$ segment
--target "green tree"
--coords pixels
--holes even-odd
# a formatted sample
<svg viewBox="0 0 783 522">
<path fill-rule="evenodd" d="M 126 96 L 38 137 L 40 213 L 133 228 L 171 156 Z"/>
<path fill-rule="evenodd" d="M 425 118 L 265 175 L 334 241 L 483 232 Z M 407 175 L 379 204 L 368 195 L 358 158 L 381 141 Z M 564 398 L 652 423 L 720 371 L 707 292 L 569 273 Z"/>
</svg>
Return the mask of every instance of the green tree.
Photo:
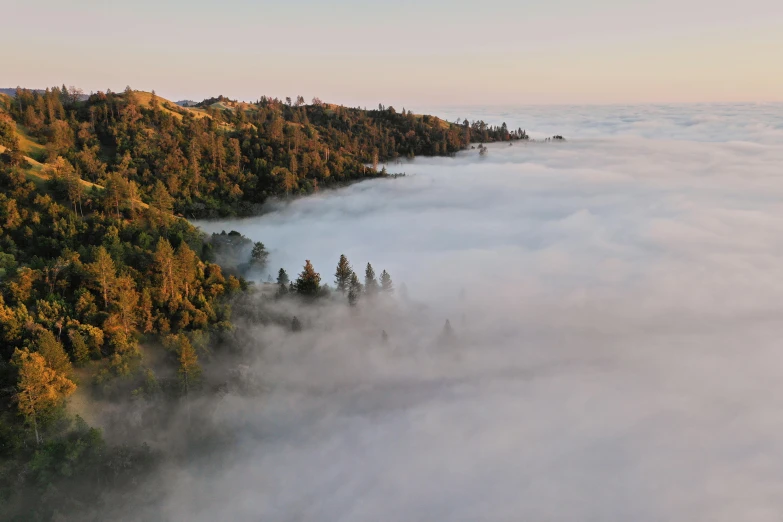
<svg viewBox="0 0 783 522">
<path fill-rule="evenodd" d="M 65 376 L 70 376 L 72 372 L 72 366 L 68 356 L 61 344 L 51 331 L 47 330 L 40 330 L 34 343 L 36 350 L 45 360 L 48 367 Z"/>
<path fill-rule="evenodd" d="M 381 291 L 388 294 L 393 292 L 393 285 L 391 277 L 389 273 L 385 270 L 383 270 L 380 279 Z"/>
<path fill-rule="evenodd" d="M 250 262 L 252 266 L 260 270 L 264 269 L 267 264 L 269 253 L 262 242 L 255 242 L 253 248 L 251 252 L 251 258 Z"/>
<path fill-rule="evenodd" d="M 379 288 L 374 271 L 372 265 L 368 262 L 366 267 L 365 274 L 365 293 L 369 296 L 373 296 L 378 293 Z"/>
<path fill-rule="evenodd" d="M 341 255 L 336 269 L 335 278 L 335 282 L 338 290 L 344 295 L 348 289 L 353 273 L 354 273 L 350 264 L 345 254 Z"/>
<path fill-rule="evenodd" d="M 356 273 L 352 273 L 349 287 L 348 296 L 348 301 L 351 306 L 356 306 L 359 298 L 362 292 L 362 285 L 360 282 Z"/>
</svg>

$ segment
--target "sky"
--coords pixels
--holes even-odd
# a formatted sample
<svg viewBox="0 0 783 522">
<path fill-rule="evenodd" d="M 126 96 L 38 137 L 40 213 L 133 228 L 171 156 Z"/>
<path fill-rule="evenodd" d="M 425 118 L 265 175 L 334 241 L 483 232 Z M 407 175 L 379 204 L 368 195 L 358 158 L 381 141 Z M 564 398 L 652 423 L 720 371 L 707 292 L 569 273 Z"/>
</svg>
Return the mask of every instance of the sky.
<svg viewBox="0 0 783 522">
<path fill-rule="evenodd" d="M 206 231 L 237 230 L 268 246 L 272 273 L 282 266 L 295 276 L 307 258 L 330 285 L 339 255 L 344 253 L 361 275 L 366 262 L 390 272 L 397 290 L 389 299 L 362 299 L 355 310 L 340 301 L 321 307 L 274 300 L 274 309 L 285 317 L 298 316 L 305 328 L 296 334 L 276 325 L 236 325 L 251 355 L 232 375 L 227 393 L 194 406 L 199 426 L 213 426 L 233 441 L 200 458 L 171 462 L 156 480 L 145 481 L 145 501 L 106 520 L 332 520 L 641 521 L 682 520 L 774 522 L 783 510 L 781 379 L 783 292 L 783 190 L 783 104 L 669 106 L 602 106 L 570 111 L 555 106 L 502 112 L 507 121 L 524 122 L 538 138 L 553 122 L 566 131 L 567 142 L 491 143 L 487 155 L 471 149 L 452 157 L 424 158 L 388 166 L 406 177 L 371 180 L 270 207 L 271 213 L 248 219 L 198 223 Z M 498 109 L 473 109 L 466 116 L 493 121 Z M 446 342 L 440 332 L 449 318 L 455 337 Z M 158 448 L 177 436 L 148 440 Z"/>
<path fill-rule="evenodd" d="M 86 91 L 134 89 L 152 90 L 169 99 L 200 99 L 221 94 L 237 99 L 254 100 L 262 95 L 315 97 L 352 106 L 394 105 L 412 107 L 442 105 L 590 104 L 743 101 L 783 101 L 783 69 L 780 65 L 780 51 L 783 47 L 783 3 L 776 0 L 664 0 L 648 1 L 592 0 L 554 0 L 543 2 L 500 0 L 484 4 L 473 1 L 400 0 L 392 2 L 290 0 L 286 2 L 232 0 L 222 1 L 141 0 L 137 2 L 75 0 L 70 2 L 7 0 L 3 4 L 3 27 L 0 44 L 7 52 L 0 73 L 0 87 L 77 85 Z"/>
</svg>

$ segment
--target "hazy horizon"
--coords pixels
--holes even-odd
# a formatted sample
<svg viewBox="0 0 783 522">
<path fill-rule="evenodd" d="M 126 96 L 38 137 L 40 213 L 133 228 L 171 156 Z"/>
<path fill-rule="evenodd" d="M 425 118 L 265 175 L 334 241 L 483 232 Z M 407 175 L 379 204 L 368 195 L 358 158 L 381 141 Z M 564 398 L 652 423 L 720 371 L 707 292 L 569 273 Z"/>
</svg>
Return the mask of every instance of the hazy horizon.
<svg viewBox="0 0 783 522">
<path fill-rule="evenodd" d="M 218 94 L 250 101 L 263 94 L 279 97 L 302 95 L 308 100 L 315 96 L 351 106 L 495 103 L 633 103 L 783 101 L 783 71 L 776 65 L 783 42 L 783 4 L 774 0 L 722 1 L 694 0 L 643 2 L 631 6 L 616 0 L 602 0 L 586 5 L 575 0 L 528 4 L 503 0 L 484 7 L 464 0 L 443 5 L 435 0 L 421 2 L 369 3 L 343 0 L 325 5 L 309 0 L 286 3 L 233 1 L 184 3 L 180 0 L 113 5 L 84 0 L 64 5 L 48 0 L 34 4 L 13 0 L 4 13 L 8 20 L 36 20 L 35 38 L 30 38 L 27 24 L 12 24 L 0 34 L 0 46 L 21 51 L 8 55 L 0 84 L 12 81 L 28 86 L 77 85 L 88 91 L 131 87 L 156 91 L 166 98 L 191 99 Z"/>
</svg>

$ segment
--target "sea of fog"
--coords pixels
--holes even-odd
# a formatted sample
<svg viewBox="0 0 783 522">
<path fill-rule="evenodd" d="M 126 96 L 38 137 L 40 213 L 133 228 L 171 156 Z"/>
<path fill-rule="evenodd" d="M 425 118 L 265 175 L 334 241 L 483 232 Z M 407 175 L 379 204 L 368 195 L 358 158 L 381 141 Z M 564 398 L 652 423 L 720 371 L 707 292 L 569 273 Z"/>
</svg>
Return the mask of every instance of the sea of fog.
<svg viewBox="0 0 783 522">
<path fill-rule="evenodd" d="M 254 366 L 268 391 L 254 399 L 227 396 L 215 415 L 238 434 L 236 448 L 209 464 L 172 471 L 163 513 L 175 520 L 506 521 L 780 521 L 783 509 L 783 104 L 490 108 L 428 109 L 453 121 L 466 118 L 525 128 L 534 139 L 561 133 L 568 141 L 492 144 L 484 157 L 473 149 L 449 158 L 420 158 L 386 167 L 406 177 L 370 181 L 271 206 L 270 212 L 257 218 L 197 223 L 205 232 L 236 230 L 269 247 L 272 275 L 282 266 L 294 277 L 307 258 L 331 285 L 339 254 L 345 254 L 361 274 L 366 263 L 389 271 L 399 292 L 391 302 L 363 304 L 355 315 L 344 306 L 290 311 L 304 317 L 305 331 L 295 336 L 275 328 L 257 328 L 258 359 Z M 446 318 L 452 324 L 456 340 L 445 344 L 440 336 Z"/>
</svg>

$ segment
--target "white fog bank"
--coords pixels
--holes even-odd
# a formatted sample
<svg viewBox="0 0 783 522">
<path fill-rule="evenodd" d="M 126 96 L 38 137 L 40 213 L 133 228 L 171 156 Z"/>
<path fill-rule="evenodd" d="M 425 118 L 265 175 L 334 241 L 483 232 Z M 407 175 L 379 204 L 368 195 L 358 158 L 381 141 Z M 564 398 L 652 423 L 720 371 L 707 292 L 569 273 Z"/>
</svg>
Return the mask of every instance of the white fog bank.
<svg viewBox="0 0 783 522">
<path fill-rule="evenodd" d="M 783 184 L 783 106 L 733 106 L 712 112 L 682 105 L 679 115 L 637 107 L 641 118 L 625 131 L 612 131 L 627 109 L 583 108 L 571 119 L 550 108 L 552 118 L 570 122 L 565 143 L 496 144 L 484 158 L 471 150 L 450 158 L 420 158 L 388 169 L 407 173 L 405 178 L 369 181 L 292 202 L 253 219 L 198 223 L 206 232 L 237 230 L 271 249 L 271 274 L 283 266 L 293 278 L 307 258 L 331 285 L 338 256 L 344 253 L 362 275 L 366 261 L 390 272 L 397 286 L 405 282 L 413 305 L 400 299 L 361 307 L 358 316 L 343 308 L 298 310 L 309 328 L 294 336 L 272 328 L 258 328 L 259 356 L 254 368 L 269 391 L 253 400 L 228 395 L 217 409 L 216 421 L 236 429 L 238 446 L 214 467 L 194 466 L 172 472 L 164 514 L 173 520 L 510 521 L 778 521 L 783 510 Z M 462 116 L 524 127 L 525 112 L 463 112 Z M 437 338 L 447 317 L 454 327 L 456 342 L 445 346 Z M 388 331 L 389 342 L 380 342 L 380 330 Z"/>
</svg>

